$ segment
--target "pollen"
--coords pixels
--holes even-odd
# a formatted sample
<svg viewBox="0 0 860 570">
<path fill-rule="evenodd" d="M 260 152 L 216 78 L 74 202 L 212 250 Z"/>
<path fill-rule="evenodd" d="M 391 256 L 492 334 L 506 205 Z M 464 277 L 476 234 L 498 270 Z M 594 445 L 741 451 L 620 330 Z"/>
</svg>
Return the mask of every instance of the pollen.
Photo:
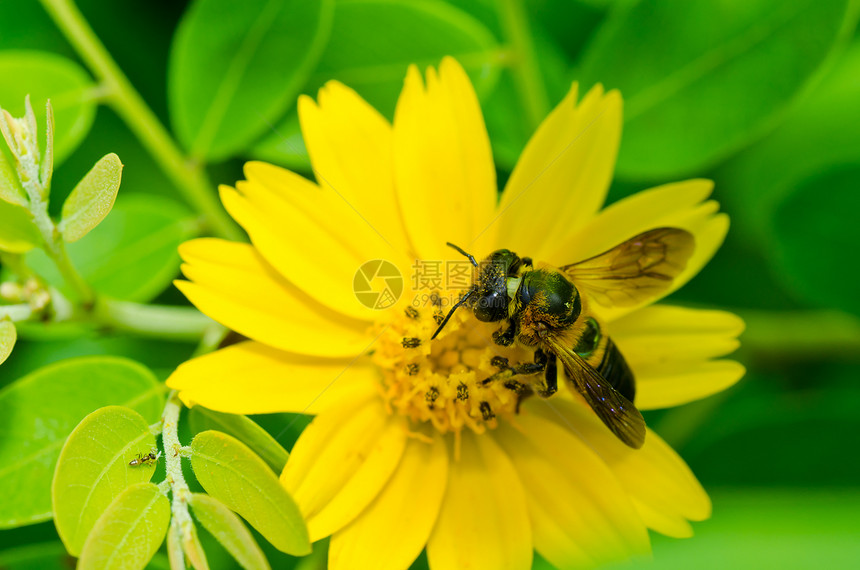
<svg viewBox="0 0 860 570">
<path fill-rule="evenodd" d="M 459 433 L 464 427 L 479 433 L 496 427 L 500 419 L 509 418 L 517 412 L 518 400 L 527 390 L 522 377 L 519 382 L 486 381 L 493 375 L 513 364 L 533 361 L 533 352 L 517 346 L 505 347 L 494 344 L 492 334 L 503 324 L 479 322 L 468 309 L 463 308 L 456 312 L 436 339 L 430 340 L 441 321 L 438 303 L 429 303 L 424 307 L 385 311 L 384 317 L 376 325 L 379 336 L 372 358 L 381 371 L 380 389 L 390 413 L 405 416 L 414 424 L 428 424 L 442 433 Z"/>
</svg>

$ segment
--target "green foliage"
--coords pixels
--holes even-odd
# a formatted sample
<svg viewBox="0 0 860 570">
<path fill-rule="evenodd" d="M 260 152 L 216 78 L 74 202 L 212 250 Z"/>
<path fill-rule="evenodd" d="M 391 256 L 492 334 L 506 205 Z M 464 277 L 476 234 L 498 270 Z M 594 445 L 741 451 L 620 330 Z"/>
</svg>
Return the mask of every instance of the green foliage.
<svg viewBox="0 0 860 570">
<path fill-rule="evenodd" d="M 119 406 L 108 406 L 89 414 L 70 434 L 59 457 L 52 485 L 52 500 L 55 524 L 60 536 L 70 553 L 79 556 L 86 540 L 98 520 L 117 495 L 133 484 L 149 482 L 155 470 L 155 464 L 129 465 L 132 460 L 155 449 L 155 439 L 145 419 L 132 409 Z"/>
<path fill-rule="evenodd" d="M 26 194 L 16 173 L 15 160 L 6 142 L 0 137 L 0 201 L 3 201 L 21 206 L 26 206 L 28 202 Z"/>
<path fill-rule="evenodd" d="M 153 483 L 138 483 L 128 487 L 114 500 L 98 521 L 84 546 L 78 566 L 79 570 L 132 570 L 145 568 L 163 541 L 166 533 L 170 514 L 169 501 Z"/>
<path fill-rule="evenodd" d="M 268 562 L 251 534 L 237 516 L 221 502 L 207 495 L 199 494 L 193 494 L 190 501 L 190 505 L 195 516 L 207 531 L 213 535 L 230 553 L 242 567 L 248 570 L 260 570 L 270 568 Z"/>
<path fill-rule="evenodd" d="M 831 67 L 820 83 L 774 131 L 719 168 L 718 175 L 728 190 L 725 198 L 730 201 L 737 230 L 748 239 L 767 240 L 774 208 L 808 178 L 838 165 L 860 162 L 860 139 L 857 135 L 856 125 L 860 122 L 860 83 L 856 80 L 860 71 L 860 42 L 855 41 Z"/>
<path fill-rule="evenodd" d="M 83 237 L 99 224 L 107 216 L 114 204 L 121 180 L 122 164 L 117 154 L 111 153 L 99 160 L 78 184 L 63 204 L 62 217 L 58 227 L 65 241 L 74 242 Z"/>
<path fill-rule="evenodd" d="M 310 552 L 310 545 L 306 528 L 298 507 L 263 460 L 242 443 L 231 436 L 215 431 L 207 431 L 196 435 L 192 443 L 192 467 L 196 477 L 208 494 L 219 500 L 232 510 L 238 513 L 280 551 L 301 556 Z"/>
<path fill-rule="evenodd" d="M 34 109 L 43 110 L 46 102 L 49 98 L 55 113 L 54 161 L 58 164 L 71 154 L 90 130 L 95 116 L 96 104 L 91 92 L 95 87 L 89 75 L 75 62 L 46 52 L 30 51 L 1 51 L 0 56 L 0 77 L 13 79 L 0 82 L 0 105 L 14 116 L 23 116 L 25 96 L 29 94 Z"/>
<path fill-rule="evenodd" d="M 149 301 L 164 290 L 176 275 L 180 261 L 176 250 L 180 244 L 194 235 L 197 226 L 185 208 L 170 199 L 151 196 L 134 195 L 119 198 L 109 216 L 83 239 L 67 246 L 69 256 L 84 278 L 98 292 L 110 297 L 130 301 Z M 47 255 L 38 249 L 28 255 L 27 263 L 54 286 L 70 295 L 71 291 Z"/>
<path fill-rule="evenodd" d="M 738 355 L 750 372 L 741 385 L 717 398 L 649 415 L 649 422 L 682 452 L 707 489 L 717 486 L 714 520 L 696 526 L 697 541 L 681 542 L 655 537 L 655 558 L 662 567 L 849 566 L 856 558 L 856 492 L 827 498 L 814 488 L 857 486 L 860 464 L 837 435 L 859 431 L 856 356 L 860 350 L 860 316 L 852 249 L 858 238 L 856 181 L 860 178 L 860 41 L 855 31 L 860 1 L 730 0 L 715 3 L 666 0 L 390 0 L 251 1 L 203 0 L 166 4 L 156 11 L 106 0 L 79 0 L 84 20 L 77 24 L 53 11 L 67 1 L 0 2 L 0 108 L 23 117 L 28 94 L 35 114 L 23 121 L 39 158 L 25 173 L 0 138 L 0 385 L 0 529 L 0 554 L 0 568 L 66 568 L 71 561 L 52 524 L 33 525 L 51 518 L 82 568 L 136 567 L 175 568 L 233 568 L 229 555 L 246 568 L 288 567 L 296 562 L 281 552 L 306 553 L 308 538 L 299 510 L 277 481 L 286 453 L 310 418 L 281 413 L 252 419 L 194 407 L 179 426 L 179 401 L 164 404 L 164 387 L 140 364 L 116 357 L 73 358 L 90 353 L 125 355 L 146 363 L 164 378 L 199 345 L 198 354 L 213 349 L 225 338 L 169 285 L 179 274 L 178 244 L 203 234 L 242 239 L 218 202 L 215 186 L 242 178 L 241 158 L 260 158 L 314 176 L 298 123 L 295 100 L 336 79 L 353 88 L 391 120 L 408 64 L 426 68 L 451 54 L 465 66 L 481 100 L 501 185 L 542 119 L 577 80 L 581 91 L 598 82 L 623 92 L 625 122 L 613 201 L 654 183 L 689 177 L 714 178 L 715 196 L 732 218 L 732 231 L 717 257 L 673 300 L 743 310 L 749 326 Z M 163 428 L 159 466 L 127 464 L 157 443 L 149 428 L 172 405 L 176 418 Z M 208 496 L 177 484 L 188 458 L 198 481 Z M 305 568 L 325 567 L 326 542 L 300 563 Z M 750 494 L 752 487 L 793 487 L 787 494 Z M 56 465 L 58 505 L 53 511 L 49 493 Z M 256 541 L 237 513 L 274 545 Z M 167 554 L 153 554 L 161 545 L 169 523 Z M 177 441 L 181 437 L 198 434 L 189 449 Z M 52 157 L 45 131 L 56 136 Z M 50 98 L 55 117 L 42 114 Z M 535 568 L 550 568 L 537 556 Z"/>
<path fill-rule="evenodd" d="M 173 123 L 179 138 L 195 158 L 222 159 L 235 153 L 268 129 L 271 123 L 290 106 L 316 61 L 328 37 L 332 6 L 331 0 L 317 2 L 253 0 L 239 4 L 228 0 L 197 0 L 187 12 L 176 34 L 169 67 L 169 92 Z"/>
<path fill-rule="evenodd" d="M 5 320 L 0 320 L 0 365 L 9 357 L 17 339 L 17 332 L 13 322 L 7 319 Z"/>
<path fill-rule="evenodd" d="M 133 408 L 149 422 L 157 421 L 163 406 L 163 388 L 149 370 L 129 360 L 113 357 L 83 357 L 49 365 L 12 383 L 0 392 L 0 442 L 0 485 L 5 489 L 14 489 L 15 493 L 7 493 L 0 505 L 0 529 L 47 520 L 52 516 L 51 483 L 57 459 L 66 439 L 78 423 L 94 410 L 109 405 L 120 405 Z"/>
<path fill-rule="evenodd" d="M 860 242 L 860 223 L 834 223 L 833 213 L 857 201 L 858 180 L 860 180 L 860 163 L 838 169 L 807 179 L 775 209 L 773 223 L 774 258 L 787 286 L 810 301 L 823 307 L 838 307 L 860 316 L 860 298 L 857 293 L 856 279 L 846 279 L 846 259 L 835 255 L 822 255 L 821 251 L 843 252 L 846 257 L 851 258 L 850 249 Z M 848 271 L 857 274 L 853 267 Z"/>
<path fill-rule="evenodd" d="M 24 207 L 0 200 L 0 218 L 3 222 L 0 226 L 0 250 L 12 253 L 23 253 L 29 251 L 42 241 L 37 229 L 34 224 L 32 215 Z"/>
<path fill-rule="evenodd" d="M 617 565 L 620 569 L 658 568 L 665 570 L 744 568 L 851 568 L 860 556 L 860 545 L 855 538 L 860 529 L 856 515 L 860 506 L 860 495 L 856 491 L 836 490 L 820 491 L 808 490 L 803 492 L 780 490 L 745 489 L 730 491 L 723 490 L 714 494 L 714 501 L 719 511 L 712 519 L 697 526 L 695 540 L 689 541 L 655 536 L 653 560 L 633 564 Z"/>
<path fill-rule="evenodd" d="M 488 30 L 478 21 L 438 0 L 422 0 L 411 2 L 401 2 L 389 0 L 347 0 L 339 3 L 335 12 L 330 40 L 313 75 L 303 91 L 313 95 L 328 80 L 338 80 L 354 89 L 371 104 L 390 118 L 393 114 L 395 103 L 409 64 L 416 64 L 422 69 L 429 65 L 437 65 L 443 56 L 450 55 L 459 58 L 480 93 L 489 93 L 498 78 L 498 45 Z M 293 112 L 286 117 L 253 147 L 252 153 L 254 157 L 307 168 L 307 159 L 301 137 L 297 115 Z"/>
<path fill-rule="evenodd" d="M 660 0 L 646 0 L 617 9 L 583 55 L 580 78 L 586 86 L 601 82 L 608 88 L 620 88 L 625 100 L 624 136 L 616 172 L 625 178 L 659 180 L 689 175 L 716 162 L 746 144 L 774 122 L 800 94 L 838 42 L 846 40 L 856 21 L 856 11 L 847 0 L 822 3 L 799 1 L 766 0 L 715 4 L 703 2 L 668 2 Z"/>
<path fill-rule="evenodd" d="M 208 430 L 216 430 L 232 436 L 245 444 L 265 461 L 276 474 L 280 474 L 288 458 L 288 453 L 270 434 L 248 417 L 241 415 L 222 413 L 207 409 L 199 405 L 193 407 L 189 413 L 189 425 L 193 433 L 198 433 Z"/>
</svg>

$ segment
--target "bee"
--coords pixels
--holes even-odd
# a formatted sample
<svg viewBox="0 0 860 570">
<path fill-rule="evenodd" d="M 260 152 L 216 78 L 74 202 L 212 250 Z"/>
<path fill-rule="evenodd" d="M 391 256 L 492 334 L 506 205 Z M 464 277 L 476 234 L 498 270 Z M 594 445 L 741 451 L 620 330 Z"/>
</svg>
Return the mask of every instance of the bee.
<svg viewBox="0 0 860 570">
<path fill-rule="evenodd" d="M 150 452 L 146 454 L 138 453 L 137 457 L 129 462 L 129 466 L 133 466 L 134 467 L 144 465 L 149 465 L 157 463 L 161 453 L 155 450 L 151 450 Z"/>
<path fill-rule="evenodd" d="M 535 267 L 532 260 L 505 249 L 494 251 L 480 264 L 469 254 L 454 244 L 447 244 L 467 257 L 474 267 L 472 285 L 451 309 L 431 338 L 436 338 L 460 305 L 470 308 L 478 320 L 485 322 L 506 322 L 493 335 L 494 343 L 507 347 L 516 342 L 535 349 L 534 362 L 510 366 L 506 363 L 499 372 L 484 380 L 485 385 L 500 380 L 507 386 L 516 386 L 521 399 L 534 393 L 546 399 L 557 391 L 557 361 L 561 362 L 569 382 L 607 427 L 626 445 L 637 449 L 643 445 L 646 431 L 644 419 L 634 405 L 635 381 L 632 371 L 594 312 L 590 310 L 591 303 L 604 307 L 632 306 L 665 293 L 685 267 L 694 250 L 694 237 L 687 231 L 676 228 L 658 228 L 637 235 L 603 253 L 577 263 L 560 267 Z M 525 384 L 510 380 L 515 376 L 530 376 L 530 381 Z"/>
</svg>

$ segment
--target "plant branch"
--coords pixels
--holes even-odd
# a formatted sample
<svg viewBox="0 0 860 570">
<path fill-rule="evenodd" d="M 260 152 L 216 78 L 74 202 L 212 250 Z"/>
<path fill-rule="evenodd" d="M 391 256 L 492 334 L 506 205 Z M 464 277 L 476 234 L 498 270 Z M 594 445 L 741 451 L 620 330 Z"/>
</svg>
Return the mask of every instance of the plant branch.
<svg viewBox="0 0 860 570">
<path fill-rule="evenodd" d="M 43 6 L 86 64 L 106 89 L 105 100 L 126 123 L 183 195 L 186 201 L 204 215 L 213 232 L 222 237 L 237 240 L 242 239 L 242 234 L 217 201 L 203 166 L 186 158 L 168 132 L 119 68 L 72 0 L 41 0 Z"/>
<path fill-rule="evenodd" d="M 208 317 L 191 307 L 155 305 L 150 305 L 105 298 L 99 298 L 92 315 L 96 322 L 114 329 L 132 333 L 142 336 L 173 340 L 198 342 L 214 328 L 223 328 Z"/>
<path fill-rule="evenodd" d="M 527 17 L 521 0 L 502 0 L 499 4 L 499 15 L 505 35 L 512 46 L 516 57 L 511 63 L 511 70 L 517 90 L 523 106 L 528 124 L 528 132 L 533 132 L 538 125 L 543 121 L 549 110 L 549 101 L 537 61 Z"/>
<path fill-rule="evenodd" d="M 857 360 L 860 353 L 860 318 L 848 313 L 837 310 L 797 311 L 781 311 L 737 310 L 736 312 L 746 323 L 747 327 L 741 338 L 740 356 L 748 355 L 753 358 L 764 360 L 794 361 L 820 359 Z"/>
<path fill-rule="evenodd" d="M 191 492 L 184 478 L 182 471 L 182 446 L 179 441 L 178 434 L 178 422 L 182 405 L 178 398 L 176 390 L 170 392 L 162 416 L 162 445 L 165 458 L 166 470 L 166 480 L 172 493 L 171 509 L 172 515 L 171 528 L 176 528 L 181 539 L 179 544 L 185 544 L 195 533 L 194 525 L 188 509 L 188 503 L 191 497 Z"/>
</svg>

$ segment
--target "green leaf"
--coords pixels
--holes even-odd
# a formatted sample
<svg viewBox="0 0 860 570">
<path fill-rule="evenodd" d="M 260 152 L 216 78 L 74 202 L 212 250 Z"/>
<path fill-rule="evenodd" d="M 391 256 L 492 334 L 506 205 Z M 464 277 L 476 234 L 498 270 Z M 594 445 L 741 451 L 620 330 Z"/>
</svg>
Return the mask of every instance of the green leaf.
<svg viewBox="0 0 860 570">
<path fill-rule="evenodd" d="M 208 494 L 221 501 L 244 518 L 273 545 L 279 550 L 294 555 L 305 555 L 311 551 L 307 530 L 301 514 L 292 498 L 279 483 L 278 479 L 261 458 L 255 454 L 246 446 L 231 436 L 215 431 L 207 431 L 197 435 L 191 443 L 192 450 L 191 463 L 196 477 Z"/>
<path fill-rule="evenodd" d="M 179 138 L 193 156 L 213 160 L 227 158 L 259 136 L 294 103 L 295 98 L 320 54 L 329 34 L 332 9 L 331 0 L 311 2 L 300 0 L 251 0 L 239 3 L 228 0 L 196 0 L 182 19 L 172 47 L 169 65 L 169 99 L 172 122 Z"/>
<path fill-rule="evenodd" d="M 250 151 L 255 159 L 272 162 L 295 171 L 311 172 L 311 166 L 309 156 L 302 135 L 297 112 L 293 110 L 285 117 L 277 127 L 256 144 Z"/>
<path fill-rule="evenodd" d="M 207 531 L 215 537 L 243 568 L 250 570 L 270 568 L 265 556 L 251 534 L 239 518 L 221 502 L 207 495 L 194 493 L 191 498 L 190 505 L 195 516 Z"/>
<path fill-rule="evenodd" d="M 21 185 L 14 159 L 4 138 L 0 135 L 0 200 L 10 203 L 26 207 L 29 202 L 27 195 Z"/>
<path fill-rule="evenodd" d="M 76 186 L 66 200 L 62 209 L 62 217 L 59 228 L 64 240 L 68 242 L 74 242 L 83 237 L 99 224 L 107 216 L 114 204 L 120 184 L 123 165 L 116 154 L 110 153 L 98 161 Z"/>
<path fill-rule="evenodd" d="M 847 250 L 860 242 L 860 224 L 856 223 L 857 183 L 860 178 L 860 163 L 823 173 L 799 184 L 795 191 L 775 208 L 773 223 L 772 257 L 787 286 L 802 297 L 822 307 L 838 307 L 860 316 L 860 298 L 857 294 L 856 278 L 849 278 L 849 274 L 858 275 L 851 262 L 846 259 Z M 846 269 L 846 263 L 853 267 Z"/>
<path fill-rule="evenodd" d="M 33 221 L 33 217 L 28 210 L 23 207 L 1 200 L 0 201 L 0 245 L 0 250 L 13 253 L 23 253 L 29 251 L 42 242 L 40 234 Z"/>
<path fill-rule="evenodd" d="M 625 100 L 625 127 L 616 171 L 625 178 L 663 179 L 688 174 L 717 163 L 771 127 L 809 83 L 833 49 L 849 37 L 857 18 L 856 3 L 848 10 L 849 0 L 820 3 L 812 0 L 766 0 L 713 3 L 644 0 L 630 6 L 622 5 L 608 20 L 584 54 L 580 78 L 588 86 L 601 81 L 608 88 L 619 88 Z"/>
<path fill-rule="evenodd" d="M 36 51 L 2 51 L 0 55 L 0 77 L 5 78 L 0 84 L 0 105 L 14 116 L 23 116 L 25 96 L 29 94 L 33 108 L 38 111 L 45 109 L 46 100 L 50 98 L 54 111 L 56 129 L 54 139 L 54 162 L 57 166 L 76 148 L 91 128 L 95 116 L 96 100 L 92 92 L 95 86 L 87 73 L 77 64 L 63 57 L 49 53 Z"/>
<path fill-rule="evenodd" d="M 335 79 L 354 89 L 380 112 L 391 118 L 409 65 L 413 63 L 423 69 L 430 65 L 438 65 L 444 55 L 453 56 L 464 66 L 479 94 L 489 93 L 497 81 L 500 67 L 499 45 L 483 24 L 460 10 L 437 0 L 418 0 L 410 2 L 399 2 L 391 0 L 345 0 L 337 4 L 330 40 L 313 75 L 303 91 L 316 96 L 317 90 L 329 80 Z M 301 137 L 297 118 L 294 110 L 287 116 L 250 151 L 253 156 L 289 166 L 302 166 L 303 146 L 297 142 Z"/>
<path fill-rule="evenodd" d="M 486 125 L 491 138 L 496 165 L 509 171 L 513 169 L 524 147 L 537 128 L 538 124 L 530 124 L 528 113 L 524 112 L 520 96 L 511 69 L 504 69 L 498 84 L 483 105 Z M 566 61 L 558 46 L 549 39 L 542 30 L 533 29 L 535 55 L 539 69 L 550 104 L 554 106 L 563 99 L 570 89 L 573 81 Z"/>
<path fill-rule="evenodd" d="M 149 301 L 166 288 L 178 272 L 180 261 L 177 251 L 178 246 L 196 233 L 197 225 L 183 206 L 169 199 L 151 195 L 130 195 L 119 198 L 109 216 L 83 239 L 67 246 L 68 255 L 85 280 L 91 284 L 97 292 L 118 299 L 140 302 Z M 42 251 L 32 251 L 27 257 L 28 264 L 52 285 L 69 295 L 73 295 L 48 257 Z"/>
<path fill-rule="evenodd" d="M 0 364 L 2 364 L 8 357 L 11 353 L 17 338 L 17 333 L 14 324 L 11 320 L 5 319 L 7 320 L 0 320 Z"/>
<path fill-rule="evenodd" d="M 145 419 L 133 409 L 118 406 L 108 406 L 92 412 L 69 435 L 59 457 L 52 485 L 52 500 L 55 524 L 59 535 L 72 555 L 79 555 L 90 532 L 103 512 L 120 493 L 131 485 L 150 481 L 155 469 L 155 464 L 129 465 L 139 454 L 147 455 L 155 446 L 155 439 Z"/>
<path fill-rule="evenodd" d="M 144 568 L 163 542 L 170 518 L 170 505 L 168 500 L 159 490 L 157 486 L 151 483 L 138 483 L 127 488 L 114 500 L 96 524 L 85 545 L 77 566 L 78 570 L 135 570 Z"/>
<path fill-rule="evenodd" d="M 266 431 L 251 419 L 243 415 L 230 414 L 218 412 L 196 405 L 189 411 L 189 423 L 192 433 L 197 433 L 212 429 L 231 435 L 247 445 L 266 462 L 276 474 L 280 474 L 284 467 L 288 458 L 288 452 Z"/>
<path fill-rule="evenodd" d="M 804 180 L 835 165 L 860 161 L 860 139 L 855 125 L 860 124 L 860 82 L 856 81 L 860 73 L 860 42 L 855 41 L 840 58 L 818 86 L 789 114 L 781 125 L 766 137 L 751 146 L 721 167 L 716 176 L 732 215 L 733 230 L 741 231 L 745 238 L 767 239 L 768 222 L 777 204 Z"/>
<path fill-rule="evenodd" d="M 208 559 L 201 543 L 195 526 L 191 525 L 188 537 L 184 542 L 184 553 L 191 565 L 196 570 L 209 570 Z"/>
<path fill-rule="evenodd" d="M 76 425 L 93 410 L 112 404 L 130 407 L 142 414 L 148 422 L 157 422 L 163 407 L 163 387 L 149 370 L 130 360 L 113 357 L 84 357 L 64 361 L 45 367 L 14 382 L 0 391 L 0 442 L 0 488 L 16 491 L 5 495 L 0 504 L 0 528 L 8 528 L 48 520 L 52 517 L 51 484 L 57 458 L 66 439 Z"/>
</svg>

